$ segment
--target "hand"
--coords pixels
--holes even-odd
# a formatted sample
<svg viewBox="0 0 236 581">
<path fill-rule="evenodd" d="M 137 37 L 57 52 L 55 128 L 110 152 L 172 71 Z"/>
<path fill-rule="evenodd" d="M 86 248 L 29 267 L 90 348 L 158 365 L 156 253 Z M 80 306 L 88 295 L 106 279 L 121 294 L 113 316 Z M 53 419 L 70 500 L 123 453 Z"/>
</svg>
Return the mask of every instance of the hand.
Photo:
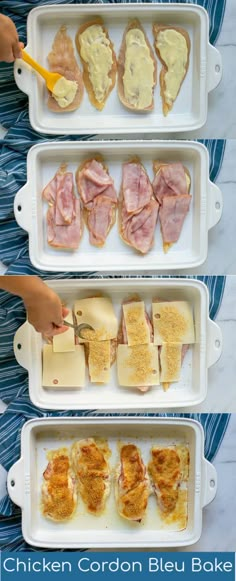
<svg viewBox="0 0 236 581">
<path fill-rule="evenodd" d="M 0 13 L 0 61 L 4 61 L 9 63 L 13 62 L 16 58 L 20 58 L 22 53 L 22 49 L 24 48 L 24 44 L 21 42 L 19 42 L 19 38 L 14 22 L 8 17 Z"/>
<path fill-rule="evenodd" d="M 33 293 L 27 297 L 24 301 L 28 317 L 28 322 L 33 325 L 36 331 L 45 335 L 50 336 L 56 335 L 64 332 L 68 330 L 68 326 L 63 326 L 63 318 L 65 318 L 70 311 L 62 305 L 60 300 L 56 293 L 46 285 L 44 284 L 37 293 Z"/>
</svg>

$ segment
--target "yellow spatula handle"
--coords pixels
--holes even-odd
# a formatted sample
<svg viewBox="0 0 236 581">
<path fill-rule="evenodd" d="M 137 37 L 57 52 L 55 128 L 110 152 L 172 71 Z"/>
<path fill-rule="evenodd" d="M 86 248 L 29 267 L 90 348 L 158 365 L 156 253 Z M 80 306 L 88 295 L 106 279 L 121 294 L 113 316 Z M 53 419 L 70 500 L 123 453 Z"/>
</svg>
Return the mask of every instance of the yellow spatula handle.
<svg viewBox="0 0 236 581">
<path fill-rule="evenodd" d="M 23 60 L 31 66 L 46 80 L 47 80 L 49 75 L 48 71 L 33 59 L 24 49 L 22 52 L 22 56 Z"/>
</svg>

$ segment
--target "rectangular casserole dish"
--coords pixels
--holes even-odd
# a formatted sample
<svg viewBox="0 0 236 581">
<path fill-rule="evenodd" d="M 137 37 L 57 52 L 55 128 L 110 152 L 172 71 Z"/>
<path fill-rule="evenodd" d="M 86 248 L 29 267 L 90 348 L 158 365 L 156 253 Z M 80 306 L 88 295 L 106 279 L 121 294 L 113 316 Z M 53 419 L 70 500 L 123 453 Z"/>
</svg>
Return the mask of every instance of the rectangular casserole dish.
<svg viewBox="0 0 236 581">
<path fill-rule="evenodd" d="M 132 418 L 119 417 L 103 418 L 45 418 L 29 420 L 23 427 L 21 435 L 21 457 L 10 469 L 8 475 L 8 491 L 11 498 L 22 510 L 22 533 L 25 541 L 31 545 L 53 549 L 65 548 L 107 548 L 134 547 L 138 548 L 181 547 L 193 544 L 200 538 L 202 527 L 202 509 L 215 498 L 217 483 L 217 475 L 214 466 L 204 458 L 204 433 L 201 424 L 193 420 L 178 418 L 146 418 L 142 417 Z M 46 519 L 40 514 L 40 492 L 42 481 L 42 474 L 47 465 L 46 452 L 87 437 L 106 438 L 112 451 L 110 461 L 111 469 L 117 464 L 118 458 L 117 446 L 119 442 L 134 443 L 140 447 L 144 463 L 148 462 L 151 446 L 181 444 L 188 446 L 190 455 L 190 470 L 188 482 L 188 518 L 187 527 L 182 530 L 174 530 L 174 526 L 167 525 L 158 519 L 155 497 L 150 495 L 145 521 L 140 525 L 121 519 L 116 513 L 113 487 L 103 514 L 99 518 L 89 514 L 84 510 L 80 498 L 76 516 L 66 523 L 56 523 Z"/>
<path fill-rule="evenodd" d="M 53 272 L 108 271 L 118 272 L 139 270 L 148 271 L 186 269 L 197 267 L 206 260 L 208 251 L 208 232 L 221 218 L 223 207 L 222 194 L 218 187 L 209 180 L 209 156 L 206 147 L 200 143 L 188 141 L 120 141 L 102 142 L 76 143 L 72 142 L 58 143 L 43 143 L 32 146 L 27 157 L 27 182 L 16 195 L 14 205 L 15 216 L 19 225 L 29 233 L 29 253 L 32 264 L 39 269 Z M 148 172 L 149 178 L 153 181 L 154 175 L 152 165 L 153 161 L 158 159 L 164 162 L 182 162 L 191 174 L 191 192 L 192 197 L 190 209 L 184 223 L 180 237 L 166 255 L 163 251 L 159 220 L 156 228 L 154 246 L 146 255 L 141 255 L 122 241 L 118 231 L 118 215 L 116 222 L 108 236 L 106 243 L 101 249 L 89 244 L 88 230 L 85 226 L 79 249 L 74 251 L 53 248 L 47 244 L 46 219 L 48 204 L 42 200 L 42 190 L 53 177 L 62 162 L 68 163 L 68 171 L 75 172 L 79 164 L 99 153 L 102 155 L 113 179 L 118 194 L 120 189 L 122 176 L 122 163 L 137 155 Z"/>
<path fill-rule="evenodd" d="M 171 385 L 168 391 L 164 392 L 161 386 L 154 387 L 144 394 L 135 389 L 122 388 L 117 384 L 116 363 L 111 367 L 111 379 L 108 385 L 99 385 L 87 383 L 86 387 L 70 390 L 56 390 L 45 389 L 42 385 L 42 337 L 27 321 L 16 332 L 14 340 L 14 351 L 16 359 L 29 372 L 29 395 L 33 404 L 40 408 L 59 410 L 80 409 L 116 411 L 156 411 L 161 409 L 184 408 L 191 407 L 204 401 L 207 394 L 208 376 L 208 368 L 219 359 L 222 349 L 222 335 L 219 326 L 209 319 L 209 299 L 207 287 L 201 281 L 184 279 L 141 279 L 113 279 L 61 280 L 47 281 L 48 286 L 53 289 L 68 306 L 72 306 L 76 299 L 95 295 L 99 292 L 111 298 L 117 315 L 120 320 L 122 301 L 130 295 L 138 293 L 145 302 L 148 312 L 150 312 L 152 298 L 159 297 L 165 300 L 188 300 L 193 309 L 195 327 L 196 341 L 186 355 L 183 364 L 180 381 Z"/>
<path fill-rule="evenodd" d="M 124 108 L 119 100 L 115 86 L 102 112 L 97 111 L 90 103 L 87 94 L 85 94 L 80 108 L 73 112 L 55 114 L 47 108 L 47 93 L 44 80 L 20 59 L 16 61 L 14 69 L 15 79 L 19 88 L 29 96 L 29 116 L 32 127 L 38 132 L 52 134 L 118 134 L 127 133 L 132 134 L 155 133 L 160 132 L 165 133 L 194 130 L 204 125 L 207 119 L 208 93 L 218 85 L 222 76 L 222 62 L 220 52 L 209 43 L 209 19 L 205 9 L 195 4 L 127 4 L 116 5 L 54 5 L 40 6 L 30 11 L 27 22 L 27 42 L 26 51 L 44 67 L 48 69 L 47 56 L 50 51 L 55 34 L 62 24 L 66 25 L 69 34 L 73 41 L 80 25 L 98 15 L 102 17 L 107 28 L 117 56 L 118 56 L 124 30 L 131 19 L 138 18 L 143 26 L 150 42 L 153 47 L 152 23 L 156 23 L 184 27 L 189 33 L 191 44 L 190 61 L 187 75 L 173 109 L 166 118 L 163 116 L 159 80 L 155 89 L 155 108 L 151 113 L 136 113 Z M 158 79 L 161 68 L 160 60 L 158 62 Z M 81 66 L 80 60 L 74 45 L 76 57 Z"/>
</svg>

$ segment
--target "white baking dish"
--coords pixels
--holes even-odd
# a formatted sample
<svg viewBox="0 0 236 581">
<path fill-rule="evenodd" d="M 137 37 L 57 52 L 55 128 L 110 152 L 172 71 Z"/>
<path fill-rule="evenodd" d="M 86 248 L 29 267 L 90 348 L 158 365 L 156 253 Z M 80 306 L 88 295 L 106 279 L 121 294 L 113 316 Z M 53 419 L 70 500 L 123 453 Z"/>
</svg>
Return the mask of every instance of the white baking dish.
<svg viewBox="0 0 236 581">
<path fill-rule="evenodd" d="M 11 498 L 22 510 L 22 533 L 25 540 L 31 545 L 55 549 L 60 548 L 89 548 L 148 547 L 177 547 L 189 545 L 198 541 L 202 530 L 202 509 L 215 498 L 217 484 L 217 475 L 214 466 L 204 458 L 204 433 L 201 424 L 193 420 L 178 418 L 149 418 L 101 417 L 99 418 L 46 418 L 29 420 L 23 427 L 21 435 L 21 457 L 10 469 L 8 475 L 8 491 Z M 144 462 L 149 462 L 151 445 L 162 445 L 183 444 L 189 446 L 190 458 L 190 471 L 188 485 L 188 522 L 185 530 L 176 530 L 160 521 L 157 513 L 156 502 L 153 494 L 149 499 L 146 520 L 140 525 L 125 521 L 118 516 L 115 505 L 113 487 L 103 516 L 96 517 L 85 512 L 80 500 L 75 518 L 67 523 L 55 523 L 42 517 L 40 513 L 40 492 L 43 472 L 47 466 L 46 454 L 47 450 L 55 449 L 64 445 L 70 445 L 73 440 L 89 437 L 98 437 L 107 438 L 112 452 L 110 461 L 111 467 L 116 466 L 118 459 L 117 443 L 121 441 L 135 443 L 140 447 Z"/>
<path fill-rule="evenodd" d="M 223 207 L 222 194 L 218 187 L 209 180 L 209 158 L 207 148 L 200 143 L 188 141 L 106 141 L 102 142 L 76 143 L 72 142 L 60 143 L 45 143 L 32 146 L 27 157 L 27 183 L 20 189 L 15 198 L 14 207 L 15 216 L 19 225 L 29 233 L 29 253 L 32 264 L 38 269 L 50 271 L 132 271 L 136 270 L 149 271 L 195 268 L 207 259 L 208 245 L 208 232 L 220 219 Z M 158 159 L 168 162 L 180 161 L 188 168 L 192 180 L 191 190 L 192 198 L 190 210 L 185 220 L 179 240 L 166 255 L 163 251 L 159 222 L 156 230 L 154 246 L 146 256 L 141 255 L 122 241 L 119 235 L 117 221 L 112 229 L 103 248 L 96 248 L 90 244 L 87 228 L 85 228 L 79 249 L 75 251 L 51 248 L 47 243 L 46 218 L 48 204 L 42 200 L 42 191 L 44 187 L 54 175 L 62 162 L 68 162 L 68 170 L 75 172 L 79 164 L 97 153 L 102 154 L 114 181 L 117 193 L 119 193 L 122 177 L 122 163 L 135 155 L 139 156 L 148 172 L 151 182 L 154 177 L 152 166 L 153 160 Z"/>
<path fill-rule="evenodd" d="M 214 322 L 209 319 L 209 299 L 207 287 L 201 281 L 184 279 L 123 279 L 75 280 L 63 280 L 47 281 L 48 286 L 58 293 L 62 300 L 71 307 L 76 299 L 93 296 L 99 291 L 112 299 L 116 314 L 120 318 L 122 301 L 131 294 L 138 293 L 145 303 L 150 314 L 152 298 L 157 296 L 166 300 L 187 300 L 192 305 L 195 324 L 196 342 L 187 353 L 183 363 L 180 381 L 171 385 L 168 391 L 164 392 L 161 386 L 154 387 L 144 394 L 135 389 L 122 388 L 117 384 L 116 363 L 112 366 L 110 385 L 87 384 L 85 388 L 59 391 L 45 389 L 42 385 L 42 347 L 43 343 L 41 335 L 27 322 L 21 326 L 15 334 L 14 343 L 14 352 L 18 363 L 28 370 L 29 376 L 29 394 L 32 402 L 40 408 L 53 409 L 90 409 L 106 410 L 114 412 L 119 410 L 128 411 L 155 411 L 160 409 L 185 408 L 199 404 L 204 400 L 207 394 L 208 374 L 208 368 L 219 359 L 222 349 L 222 337 L 220 328 Z"/>
<path fill-rule="evenodd" d="M 222 76 L 222 61 L 220 53 L 209 42 L 209 22 L 207 12 L 200 6 L 185 4 L 125 4 L 115 5 L 62 5 L 40 6 L 30 11 L 27 22 L 27 52 L 44 66 L 48 67 L 47 58 L 55 35 L 61 24 L 67 24 L 69 35 L 73 40 L 80 25 L 92 17 L 99 15 L 103 18 L 117 55 L 121 44 L 123 33 L 130 19 L 139 18 L 153 47 L 152 23 L 156 22 L 176 26 L 182 26 L 189 32 L 191 43 L 189 70 L 173 109 L 167 117 L 163 117 L 159 80 L 155 90 L 155 109 L 149 113 L 135 113 L 124 108 L 119 100 L 116 87 L 112 92 L 102 112 L 97 111 L 90 103 L 86 92 L 81 106 L 76 112 L 56 114 L 47 109 L 47 93 L 43 79 L 21 60 L 17 60 L 14 67 L 15 79 L 19 88 L 29 96 L 29 114 L 31 125 L 36 131 L 49 134 L 86 134 L 97 133 L 104 134 L 173 132 L 194 130 L 204 125 L 207 119 L 208 93 L 218 85 Z M 158 78 L 161 68 L 160 61 L 158 63 Z M 80 64 L 80 60 L 75 47 L 75 53 Z"/>
</svg>

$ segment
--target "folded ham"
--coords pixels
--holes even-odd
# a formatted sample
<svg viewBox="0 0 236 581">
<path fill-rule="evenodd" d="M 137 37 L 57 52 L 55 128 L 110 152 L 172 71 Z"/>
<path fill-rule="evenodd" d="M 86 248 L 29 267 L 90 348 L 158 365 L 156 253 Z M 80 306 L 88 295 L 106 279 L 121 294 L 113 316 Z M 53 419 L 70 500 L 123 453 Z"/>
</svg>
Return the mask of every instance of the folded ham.
<svg viewBox="0 0 236 581">
<path fill-rule="evenodd" d="M 88 226 L 90 243 L 96 246 L 103 246 L 106 240 L 108 234 L 115 221 L 116 208 L 117 202 L 117 197 L 113 182 L 102 162 L 92 159 L 84 163 L 82 167 L 77 170 L 76 177 L 77 188 L 83 204 L 85 220 Z"/>
<path fill-rule="evenodd" d="M 121 211 L 121 218 L 120 231 L 122 239 L 128 244 L 143 254 L 145 254 L 153 247 L 155 230 L 158 216 L 158 203 L 152 199 L 148 204 L 137 213 L 132 214 L 128 214 L 124 202 Z"/>
<path fill-rule="evenodd" d="M 47 185 L 44 189 L 42 194 L 43 198 L 48 202 L 49 206 L 47 214 L 47 236 L 48 242 L 51 246 L 63 248 L 74 249 L 78 248 L 82 233 L 82 220 L 80 206 L 80 201 L 74 195 L 73 173 L 66 171 L 66 165 L 62 165 L 52 180 Z"/>
<path fill-rule="evenodd" d="M 123 181 L 122 185 L 124 202 L 126 210 L 129 214 L 138 212 L 145 206 L 150 202 L 153 193 L 151 184 L 149 180 L 148 176 L 143 167 L 139 162 L 129 162 L 123 164 Z"/>
<path fill-rule="evenodd" d="M 153 190 L 147 174 L 141 163 L 137 161 L 123 164 L 123 172 L 121 192 L 120 217 L 120 233 L 121 237 L 126 243 L 134 248 L 142 254 L 146 254 L 153 246 L 155 229 L 157 221 L 159 204 L 153 197 Z"/>
<path fill-rule="evenodd" d="M 173 243 L 177 242 L 181 233 L 184 221 L 190 207 L 191 199 L 189 192 L 191 182 L 189 172 L 181 163 L 163 164 L 154 161 L 154 170 L 156 173 L 153 183 L 153 191 L 156 199 L 160 205 L 159 211 L 160 223 L 163 241 L 164 250 L 167 251 Z"/>
</svg>

